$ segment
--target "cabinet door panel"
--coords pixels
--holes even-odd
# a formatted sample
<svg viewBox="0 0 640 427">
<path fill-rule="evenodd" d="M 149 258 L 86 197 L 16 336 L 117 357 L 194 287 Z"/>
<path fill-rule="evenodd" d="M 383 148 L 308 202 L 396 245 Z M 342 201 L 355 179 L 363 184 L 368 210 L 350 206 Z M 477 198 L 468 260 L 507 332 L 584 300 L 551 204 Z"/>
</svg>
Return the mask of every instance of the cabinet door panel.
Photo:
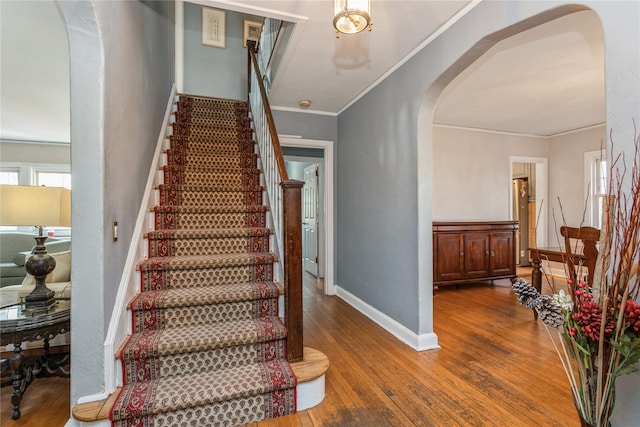
<svg viewBox="0 0 640 427">
<path fill-rule="evenodd" d="M 490 275 L 501 276 L 515 274 L 515 253 L 513 233 L 490 233 Z"/>
<path fill-rule="evenodd" d="M 463 234 L 443 234 L 437 235 L 435 252 L 436 256 L 436 277 L 433 279 L 437 282 L 440 282 L 456 280 L 460 280 L 464 278 L 464 266 L 462 253 L 464 249 L 463 244 Z"/>
<path fill-rule="evenodd" d="M 470 232 L 466 234 L 465 243 L 465 263 L 466 277 L 467 279 L 484 278 L 488 276 L 488 263 L 487 259 L 489 251 L 489 235 L 485 232 Z"/>
</svg>

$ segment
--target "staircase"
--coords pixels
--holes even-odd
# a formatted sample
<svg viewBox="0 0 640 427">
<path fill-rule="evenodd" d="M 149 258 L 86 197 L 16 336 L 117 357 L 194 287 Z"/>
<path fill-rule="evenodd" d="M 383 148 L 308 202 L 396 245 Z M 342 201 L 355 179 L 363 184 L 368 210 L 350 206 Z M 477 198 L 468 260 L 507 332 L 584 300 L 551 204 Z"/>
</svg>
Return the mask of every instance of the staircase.
<svg viewBox="0 0 640 427">
<path fill-rule="evenodd" d="M 273 281 L 274 262 L 279 260 L 270 250 L 271 231 L 267 226 L 267 210 L 262 199 L 263 194 L 246 103 L 233 100 L 180 96 L 165 164 L 162 169 L 163 183 L 158 187 L 159 203 L 153 210 L 155 229 L 147 234 L 149 257 L 138 265 L 141 278 L 140 293 L 128 304 L 132 315 L 133 332 L 116 354 L 122 362 L 123 386 L 110 411 L 111 422 L 117 426 L 159 425 L 173 426 L 178 425 L 234 426 L 295 413 L 297 378 L 287 360 L 287 331 L 279 317 L 279 299 L 283 288 Z"/>
</svg>

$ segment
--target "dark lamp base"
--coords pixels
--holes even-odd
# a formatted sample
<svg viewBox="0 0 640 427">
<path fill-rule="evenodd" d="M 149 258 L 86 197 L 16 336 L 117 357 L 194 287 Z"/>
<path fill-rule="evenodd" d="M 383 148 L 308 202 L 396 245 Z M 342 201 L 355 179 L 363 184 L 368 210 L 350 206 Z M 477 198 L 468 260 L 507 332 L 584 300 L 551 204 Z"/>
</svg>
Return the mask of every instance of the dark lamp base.
<svg viewBox="0 0 640 427">
<path fill-rule="evenodd" d="M 36 285 L 32 292 L 25 297 L 25 304 L 27 308 L 47 308 L 53 305 L 55 302 L 54 298 L 55 292 L 47 287 L 45 283 L 46 277 L 49 274 L 55 269 L 56 261 L 54 257 L 48 254 L 44 243 L 48 236 L 39 236 L 35 237 L 37 244 L 33 255 L 29 257 L 25 265 L 25 270 L 35 278 Z"/>
</svg>

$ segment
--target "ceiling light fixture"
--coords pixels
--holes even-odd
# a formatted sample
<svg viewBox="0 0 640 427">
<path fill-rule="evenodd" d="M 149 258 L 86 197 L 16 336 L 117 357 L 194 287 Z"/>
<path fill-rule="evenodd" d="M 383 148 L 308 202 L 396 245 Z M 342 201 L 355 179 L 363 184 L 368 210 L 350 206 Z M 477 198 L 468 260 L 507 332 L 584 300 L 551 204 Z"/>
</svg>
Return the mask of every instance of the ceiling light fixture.
<svg viewBox="0 0 640 427">
<path fill-rule="evenodd" d="M 306 99 L 299 100 L 299 106 L 303 108 L 307 108 L 311 105 L 311 101 L 307 99 Z"/>
<path fill-rule="evenodd" d="M 360 32 L 367 28 L 371 31 L 371 5 L 370 0 L 334 0 L 334 14 L 333 25 L 336 31 L 336 38 L 340 33 L 349 34 L 355 34 Z"/>
</svg>

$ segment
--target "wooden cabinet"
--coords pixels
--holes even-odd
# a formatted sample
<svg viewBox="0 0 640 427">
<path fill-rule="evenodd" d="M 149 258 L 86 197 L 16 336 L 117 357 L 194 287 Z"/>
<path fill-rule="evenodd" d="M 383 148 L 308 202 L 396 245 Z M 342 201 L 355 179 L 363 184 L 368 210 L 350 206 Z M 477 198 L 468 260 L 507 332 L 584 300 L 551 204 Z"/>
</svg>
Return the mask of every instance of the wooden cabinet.
<svg viewBox="0 0 640 427">
<path fill-rule="evenodd" d="M 499 221 L 495 222 L 433 222 L 434 285 L 441 285 L 465 283 L 514 277 L 516 264 L 515 241 L 518 225 L 517 221 Z"/>
</svg>

